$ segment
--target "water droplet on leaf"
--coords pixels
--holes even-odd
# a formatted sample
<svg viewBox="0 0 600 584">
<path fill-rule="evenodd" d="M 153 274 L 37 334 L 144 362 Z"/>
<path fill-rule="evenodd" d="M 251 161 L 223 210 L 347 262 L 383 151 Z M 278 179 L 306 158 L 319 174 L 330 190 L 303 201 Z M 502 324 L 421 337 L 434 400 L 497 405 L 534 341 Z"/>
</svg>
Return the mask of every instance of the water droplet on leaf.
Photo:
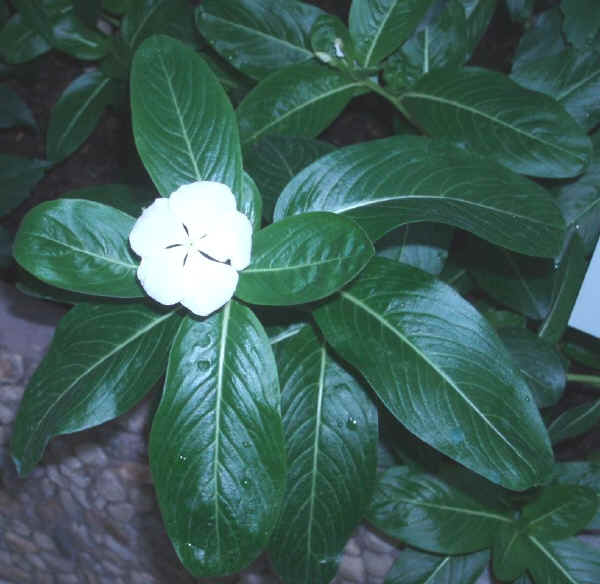
<svg viewBox="0 0 600 584">
<path fill-rule="evenodd" d="M 358 424 L 358 423 L 356 419 L 352 417 L 348 417 L 347 421 L 346 419 L 346 424 L 347 428 L 351 430 L 355 430 L 357 428 Z"/>
</svg>

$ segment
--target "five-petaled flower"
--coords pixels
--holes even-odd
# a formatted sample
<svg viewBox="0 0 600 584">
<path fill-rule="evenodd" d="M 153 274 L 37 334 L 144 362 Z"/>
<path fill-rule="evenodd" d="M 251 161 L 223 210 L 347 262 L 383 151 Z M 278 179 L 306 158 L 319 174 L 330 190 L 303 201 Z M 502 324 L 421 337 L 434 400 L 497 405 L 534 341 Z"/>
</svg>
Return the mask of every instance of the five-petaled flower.
<svg viewBox="0 0 600 584">
<path fill-rule="evenodd" d="M 148 295 L 161 304 L 171 305 L 179 302 L 196 315 L 207 316 L 222 306 L 232 297 L 238 282 L 238 272 L 250 264 L 252 225 L 245 215 L 237 211 L 235 198 L 228 186 L 219 182 L 200 181 L 181 186 L 167 198 L 159 198 L 144 210 L 131 231 L 129 238 L 132 250 L 142 258 L 137 273 L 139 281 Z"/>
</svg>

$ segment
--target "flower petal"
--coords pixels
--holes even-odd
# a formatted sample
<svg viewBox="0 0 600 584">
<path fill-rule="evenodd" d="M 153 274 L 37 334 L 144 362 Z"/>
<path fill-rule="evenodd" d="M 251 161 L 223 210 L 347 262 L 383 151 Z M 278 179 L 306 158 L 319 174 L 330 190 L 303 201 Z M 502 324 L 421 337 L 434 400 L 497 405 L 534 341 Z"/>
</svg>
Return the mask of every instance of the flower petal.
<svg viewBox="0 0 600 584">
<path fill-rule="evenodd" d="M 222 216 L 215 223 L 207 237 L 197 242 L 198 248 L 210 256 L 221 262 L 231 259 L 231 266 L 238 271 L 247 267 L 250 263 L 252 240 L 252 225 L 245 215 L 237 211 Z"/>
<path fill-rule="evenodd" d="M 159 198 L 146 208 L 136 222 L 129 236 L 130 245 L 135 253 L 141 256 L 152 255 L 157 253 L 170 245 L 184 243 L 187 239 L 183 225 L 170 210 L 169 200 L 165 198 Z"/>
<path fill-rule="evenodd" d="M 183 246 L 169 249 L 161 249 L 155 254 L 143 257 L 137 272 L 138 278 L 142 286 L 148 295 L 161 304 L 170 305 L 180 302 L 184 294 L 186 283 L 184 263 L 187 251 Z"/>
<path fill-rule="evenodd" d="M 185 275 L 186 279 L 183 299 L 180 302 L 193 313 L 200 316 L 207 316 L 225 304 L 232 297 L 238 282 L 238 273 L 230 266 L 212 261 L 205 258 L 198 253 L 190 253 L 185 268 Z"/>
<path fill-rule="evenodd" d="M 170 195 L 169 200 L 171 210 L 176 217 L 185 224 L 192 239 L 197 239 L 209 231 L 218 217 L 236 210 L 236 203 L 235 198 L 228 186 L 222 183 L 210 181 L 199 181 L 187 185 L 183 185 Z"/>
</svg>

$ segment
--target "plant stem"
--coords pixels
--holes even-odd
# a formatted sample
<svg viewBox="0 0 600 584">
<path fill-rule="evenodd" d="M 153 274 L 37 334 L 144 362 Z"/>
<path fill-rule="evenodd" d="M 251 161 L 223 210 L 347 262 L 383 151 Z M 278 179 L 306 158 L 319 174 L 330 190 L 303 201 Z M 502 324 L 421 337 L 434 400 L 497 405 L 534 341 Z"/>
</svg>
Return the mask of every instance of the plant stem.
<svg viewBox="0 0 600 584">
<path fill-rule="evenodd" d="M 372 81 L 369 79 L 362 79 L 363 86 L 364 85 L 376 93 L 377 93 L 389 101 L 410 121 L 412 121 L 408 113 L 403 106 L 401 102 L 401 97 L 393 95 L 384 88 L 377 83 Z"/>
<path fill-rule="evenodd" d="M 600 386 L 600 376 L 593 375 L 575 374 L 567 374 L 567 381 L 572 382 L 580 383 Z"/>
</svg>

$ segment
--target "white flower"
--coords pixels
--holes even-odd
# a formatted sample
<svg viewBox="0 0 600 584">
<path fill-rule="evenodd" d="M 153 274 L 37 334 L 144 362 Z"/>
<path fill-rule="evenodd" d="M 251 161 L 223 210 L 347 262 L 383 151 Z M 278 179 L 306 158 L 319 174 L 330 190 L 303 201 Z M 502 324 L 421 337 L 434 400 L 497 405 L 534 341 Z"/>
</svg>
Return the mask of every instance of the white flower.
<svg viewBox="0 0 600 584">
<path fill-rule="evenodd" d="M 200 181 L 181 186 L 167 198 L 156 199 L 139 217 L 130 234 L 129 238 L 132 250 L 142 258 L 137 273 L 140 282 L 147 294 L 161 304 L 171 305 L 179 302 L 195 314 L 206 316 L 221 307 L 232 297 L 238 282 L 238 271 L 247 267 L 250 261 L 252 226 L 246 216 L 236 210 L 236 201 L 229 187 L 222 183 L 207 181 Z"/>
</svg>

